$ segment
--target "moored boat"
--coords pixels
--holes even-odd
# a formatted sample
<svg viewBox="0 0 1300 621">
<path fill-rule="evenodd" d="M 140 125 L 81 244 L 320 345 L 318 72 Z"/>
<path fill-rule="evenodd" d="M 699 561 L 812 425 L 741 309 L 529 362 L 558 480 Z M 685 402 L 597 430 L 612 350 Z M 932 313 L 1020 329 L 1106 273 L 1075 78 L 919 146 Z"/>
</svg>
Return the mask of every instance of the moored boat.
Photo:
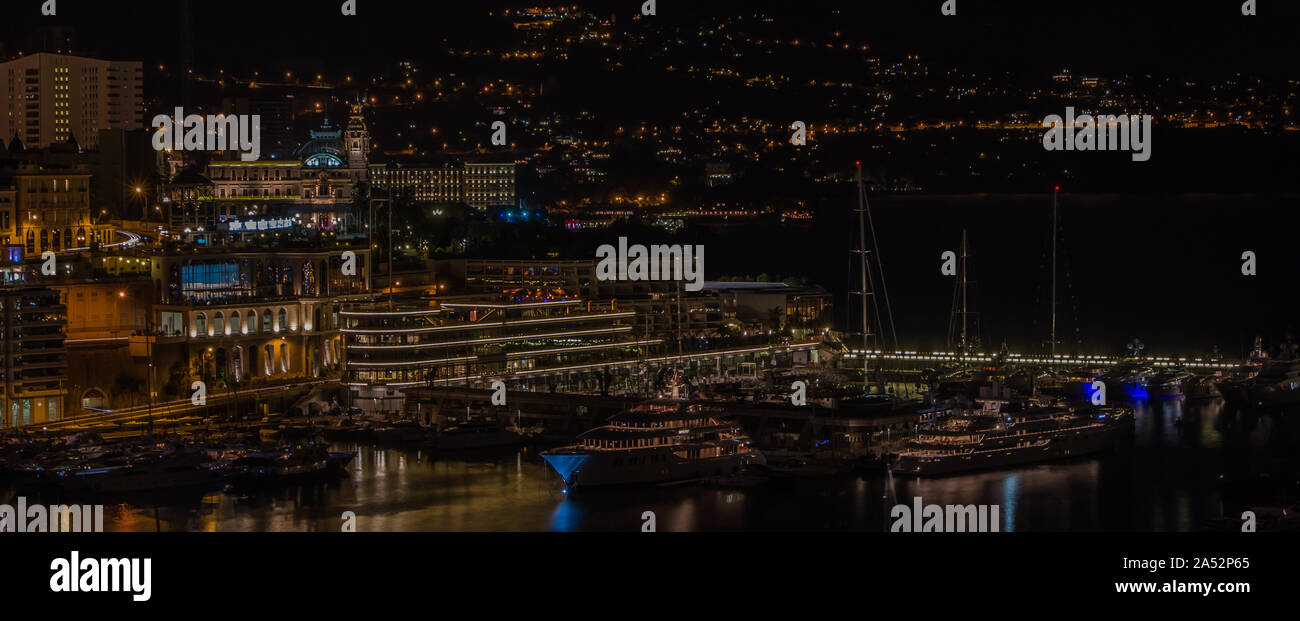
<svg viewBox="0 0 1300 621">
<path fill-rule="evenodd" d="M 948 474 L 988 468 L 998 468 L 1090 454 L 1121 446 L 1133 427 L 1134 416 L 1132 409 L 1116 407 L 1094 407 L 1070 408 L 1021 402 L 985 401 L 981 409 L 939 417 L 919 430 L 912 442 L 894 456 L 891 470 L 898 474 L 925 476 Z"/>
<path fill-rule="evenodd" d="M 762 454 L 738 427 L 719 418 L 720 410 L 682 401 L 651 401 L 633 407 L 611 417 L 605 425 L 580 434 L 578 444 L 544 451 L 541 455 L 570 489 L 631 484 L 660 483 L 734 474 L 747 465 L 765 463 Z"/>
</svg>

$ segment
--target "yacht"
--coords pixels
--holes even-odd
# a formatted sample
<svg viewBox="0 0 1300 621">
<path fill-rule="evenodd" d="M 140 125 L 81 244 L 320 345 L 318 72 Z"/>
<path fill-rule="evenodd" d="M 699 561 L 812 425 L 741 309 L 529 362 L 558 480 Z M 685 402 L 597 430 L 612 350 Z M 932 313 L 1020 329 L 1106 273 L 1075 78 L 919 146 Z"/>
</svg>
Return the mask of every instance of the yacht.
<svg viewBox="0 0 1300 621">
<path fill-rule="evenodd" d="M 1249 392 L 1251 383 L 1260 372 L 1270 358 L 1264 349 L 1261 337 L 1256 337 L 1253 346 L 1244 363 L 1231 371 L 1227 376 L 1222 378 L 1216 383 L 1216 388 L 1228 407 L 1242 407 L 1252 404 Z"/>
<path fill-rule="evenodd" d="M 733 474 L 750 464 L 765 465 L 763 456 L 738 426 L 720 419 L 721 409 L 683 401 L 649 401 L 635 406 L 609 418 L 606 424 L 581 434 L 578 444 L 544 451 L 541 456 L 560 476 L 568 489 L 627 484 L 662 483 Z"/>
<path fill-rule="evenodd" d="M 1157 374 L 1153 368 L 1139 359 L 1133 358 L 1121 361 L 1099 378 L 1107 385 L 1109 399 L 1118 399 L 1125 395 L 1130 399 L 1138 400 L 1148 398 L 1148 381 Z"/>
<path fill-rule="evenodd" d="M 1132 409 L 1116 407 L 1086 407 L 1077 409 L 1026 402 L 990 401 L 982 402 L 980 409 L 938 417 L 920 427 L 914 439 L 894 456 L 891 470 L 898 474 L 924 476 L 950 474 L 980 469 L 1005 467 L 1100 452 L 1120 445 L 1127 432 L 1132 432 L 1134 416 Z"/>
<path fill-rule="evenodd" d="M 1300 405 L 1300 360 L 1271 360 L 1262 366 L 1257 375 L 1244 384 L 1244 388 L 1246 400 L 1245 405 L 1250 407 L 1267 408 Z"/>
<path fill-rule="evenodd" d="M 1185 391 L 1188 381 L 1194 377 L 1191 373 L 1179 368 L 1167 368 L 1156 373 L 1147 380 L 1147 392 L 1149 397 L 1153 399 L 1173 399 L 1185 396 Z"/>
<path fill-rule="evenodd" d="M 1191 400 L 1210 400 L 1222 398 L 1218 385 L 1218 383 L 1223 379 L 1219 371 L 1212 374 L 1195 374 L 1188 378 L 1184 385 L 1184 395 Z"/>
</svg>

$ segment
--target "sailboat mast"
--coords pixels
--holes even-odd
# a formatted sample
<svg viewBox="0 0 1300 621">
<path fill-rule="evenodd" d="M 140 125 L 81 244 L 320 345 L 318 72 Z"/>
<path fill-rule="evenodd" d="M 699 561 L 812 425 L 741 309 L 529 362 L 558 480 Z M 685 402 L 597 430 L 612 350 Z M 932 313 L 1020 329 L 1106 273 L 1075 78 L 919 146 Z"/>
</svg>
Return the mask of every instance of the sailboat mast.
<svg viewBox="0 0 1300 621">
<path fill-rule="evenodd" d="M 967 233 L 965 228 L 962 232 L 961 279 L 961 292 L 962 304 L 961 311 L 962 319 L 960 343 L 960 350 L 964 358 L 968 345 L 968 298 L 967 293 L 968 289 L 967 270 L 968 251 L 967 248 Z"/>
<path fill-rule="evenodd" d="M 861 319 L 862 323 L 863 377 L 864 393 L 870 394 L 870 380 L 868 370 L 868 354 L 870 333 L 868 311 L 869 299 L 867 270 L 868 266 L 865 238 L 865 204 L 866 198 L 861 166 L 858 161 L 856 171 L 856 180 L 858 192 L 858 206 L 857 210 L 859 235 L 857 253 L 859 258 L 860 276 Z"/>
<path fill-rule="evenodd" d="M 1057 281 L 1057 238 L 1058 234 L 1057 221 L 1057 198 L 1060 187 L 1054 185 L 1052 208 L 1052 227 L 1051 250 L 1052 254 L 1051 263 L 1052 274 L 1051 293 L 1051 333 L 1050 354 L 1054 357 L 1056 353 L 1057 338 L 1056 331 L 1056 323 L 1057 308 L 1056 303 Z"/>
</svg>

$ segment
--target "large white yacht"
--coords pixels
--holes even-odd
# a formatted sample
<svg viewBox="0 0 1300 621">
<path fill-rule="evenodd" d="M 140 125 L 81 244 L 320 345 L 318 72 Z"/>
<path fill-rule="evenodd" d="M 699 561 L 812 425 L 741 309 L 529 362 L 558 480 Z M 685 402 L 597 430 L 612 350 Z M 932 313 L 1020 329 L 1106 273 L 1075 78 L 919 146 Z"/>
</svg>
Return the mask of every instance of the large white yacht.
<svg viewBox="0 0 1300 621">
<path fill-rule="evenodd" d="M 610 417 L 607 424 L 581 434 L 578 444 L 545 451 L 541 455 L 560 476 L 569 489 L 639 483 L 658 483 L 732 474 L 749 464 L 765 464 L 763 456 L 739 427 L 718 418 L 721 410 L 683 401 L 649 401 Z"/>
</svg>

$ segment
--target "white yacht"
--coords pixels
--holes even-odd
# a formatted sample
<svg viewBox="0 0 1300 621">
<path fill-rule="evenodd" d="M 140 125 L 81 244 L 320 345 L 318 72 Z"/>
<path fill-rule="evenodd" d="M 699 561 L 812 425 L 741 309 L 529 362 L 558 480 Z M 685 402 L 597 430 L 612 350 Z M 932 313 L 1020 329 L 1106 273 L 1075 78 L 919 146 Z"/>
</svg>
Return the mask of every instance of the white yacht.
<svg viewBox="0 0 1300 621">
<path fill-rule="evenodd" d="M 658 483 L 732 474 L 749 464 L 766 464 L 763 456 L 739 427 L 718 418 L 722 410 L 682 401 L 649 401 L 610 417 L 605 425 L 580 434 L 578 444 L 545 451 L 541 455 L 560 476 L 569 489 L 639 483 Z"/>
</svg>

